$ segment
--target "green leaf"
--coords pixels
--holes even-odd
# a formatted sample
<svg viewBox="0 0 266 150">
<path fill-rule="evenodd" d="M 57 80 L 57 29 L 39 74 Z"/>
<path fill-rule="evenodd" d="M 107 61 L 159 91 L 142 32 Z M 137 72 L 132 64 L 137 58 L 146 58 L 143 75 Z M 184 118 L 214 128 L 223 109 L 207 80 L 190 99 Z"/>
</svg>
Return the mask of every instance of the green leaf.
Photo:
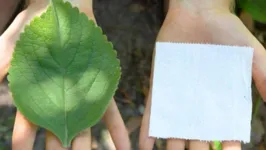
<svg viewBox="0 0 266 150">
<path fill-rule="evenodd" d="M 214 146 L 215 150 L 222 150 L 222 146 L 221 142 L 218 141 L 214 141 Z"/>
<path fill-rule="evenodd" d="M 107 41 L 106 36 L 102 34 L 102 30 L 98 27 L 84 14 L 79 12 L 78 8 L 73 8 L 69 2 L 64 3 L 62 0 L 57 0 L 51 2 L 46 12 L 32 21 L 29 26 L 25 26 L 25 31 L 21 34 L 16 46 L 8 76 L 9 84 L 15 104 L 20 112 L 29 120 L 35 124 L 47 129 L 56 135 L 60 140 L 64 147 L 69 147 L 73 138 L 81 131 L 96 124 L 100 120 L 116 90 L 120 76 L 120 63 L 118 59 L 111 43 Z"/>
<path fill-rule="evenodd" d="M 241 8 L 250 14 L 251 14 L 252 18 L 257 21 L 264 23 L 266 23 L 266 1 L 264 0 L 237 0 L 237 2 L 240 6 L 240 8 Z"/>
</svg>

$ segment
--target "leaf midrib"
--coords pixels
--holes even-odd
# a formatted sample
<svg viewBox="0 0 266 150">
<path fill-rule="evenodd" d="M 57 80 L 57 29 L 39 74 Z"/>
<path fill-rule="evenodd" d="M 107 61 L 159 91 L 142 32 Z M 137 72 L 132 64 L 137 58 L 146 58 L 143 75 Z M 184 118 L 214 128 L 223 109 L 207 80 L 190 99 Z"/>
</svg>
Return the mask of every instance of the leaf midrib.
<svg viewBox="0 0 266 150">
<path fill-rule="evenodd" d="M 67 118 L 66 104 L 65 97 L 65 74 L 63 74 L 62 93 L 62 98 L 64 102 L 64 118 L 65 124 L 64 122 L 65 131 L 65 135 L 64 142 L 67 143 L 68 141 L 68 133 Z M 52 7 L 54 12 L 56 24 L 56 31 L 58 36 L 59 44 L 60 42 L 60 46 L 61 48 L 63 44 L 62 41 L 61 34 L 59 29 L 60 29 L 59 17 L 58 16 L 55 2 L 53 1 L 55 0 L 51 0 Z"/>
</svg>

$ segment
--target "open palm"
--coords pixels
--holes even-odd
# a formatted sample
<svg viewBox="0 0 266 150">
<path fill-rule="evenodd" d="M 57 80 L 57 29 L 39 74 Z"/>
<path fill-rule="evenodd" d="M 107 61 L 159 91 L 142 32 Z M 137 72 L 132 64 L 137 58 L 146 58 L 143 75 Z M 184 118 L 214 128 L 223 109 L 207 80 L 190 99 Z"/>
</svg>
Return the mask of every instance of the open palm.
<svg viewBox="0 0 266 150">
<path fill-rule="evenodd" d="M 166 18 L 160 31 L 157 38 L 157 41 L 162 42 L 166 42 L 199 43 L 207 43 L 214 44 L 229 45 L 248 46 L 254 48 L 253 68 L 252 72 L 255 83 L 260 93 L 264 100 L 266 100 L 266 52 L 264 48 L 260 43 L 249 31 L 244 25 L 239 18 L 228 11 L 221 11 L 211 10 L 193 13 L 192 11 L 190 12 L 186 9 L 175 8 L 171 8 L 168 12 Z M 151 150 L 153 146 L 155 139 L 148 136 L 151 104 L 151 91 L 148 97 L 141 130 L 140 141 L 140 148 L 143 150 Z M 176 139 L 169 139 L 167 142 L 167 150 L 185 149 L 185 141 Z M 189 150 L 209 150 L 209 144 L 205 142 L 193 141 L 189 141 Z M 223 142 L 223 150 L 230 150 L 228 149 L 236 150 L 241 149 L 240 142 L 231 142 Z M 151 83 L 152 85 L 153 72 L 152 70 L 151 77 Z M 153 65 L 152 68 L 153 71 Z"/>
<path fill-rule="evenodd" d="M 41 15 L 46 9 L 50 0 L 31 0 L 29 5 L 27 9 L 22 12 L 17 16 L 13 22 L 0 38 L 0 76 L 1 80 L 6 74 L 8 70 L 12 56 L 16 41 L 19 39 L 19 35 L 23 30 L 25 26 L 31 21 L 33 17 Z M 110 104 L 106 112 L 103 117 L 107 127 L 109 130 L 115 145 L 117 149 L 126 150 L 130 150 L 130 144 L 127 131 L 124 124 L 117 107 L 115 101 L 112 99 Z M 12 150 L 18 150 L 22 148 L 24 150 L 32 150 L 34 142 L 37 129 L 37 126 L 28 121 L 20 112 L 17 112 L 15 121 L 13 134 L 12 139 Z M 86 129 L 75 138 L 72 144 L 74 150 L 86 150 L 91 149 L 91 134 L 90 129 Z M 92 0 L 71 0 L 71 3 L 79 7 L 80 11 L 84 12 L 90 19 L 95 20 L 92 9 Z M 47 131 L 46 142 L 46 150 L 58 150 L 62 149 L 61 144 L 57 138 L 51 133 Z"/>
</svg>

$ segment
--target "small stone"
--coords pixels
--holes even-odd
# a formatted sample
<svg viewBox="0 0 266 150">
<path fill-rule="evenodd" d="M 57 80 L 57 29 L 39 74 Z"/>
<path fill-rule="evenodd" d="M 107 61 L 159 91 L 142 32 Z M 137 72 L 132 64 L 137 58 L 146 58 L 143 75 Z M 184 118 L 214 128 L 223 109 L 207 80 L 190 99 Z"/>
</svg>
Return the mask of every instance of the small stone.
<svg viewBox="0 0 266 150">
<path fill-rule="evenodd" d="M 142 114 L 144 114 L 145 107 L 142 105 L 141 104 L 138 108 L 139 112 Z"/>
<path fill-rule="evenodd" d="M 141 12 L 145 10 L 145 7 L 143 5 L 136 3 L 131 4 L 129 6 L 129 10 L 132 12 L 137 13 Z"/>
</svg>

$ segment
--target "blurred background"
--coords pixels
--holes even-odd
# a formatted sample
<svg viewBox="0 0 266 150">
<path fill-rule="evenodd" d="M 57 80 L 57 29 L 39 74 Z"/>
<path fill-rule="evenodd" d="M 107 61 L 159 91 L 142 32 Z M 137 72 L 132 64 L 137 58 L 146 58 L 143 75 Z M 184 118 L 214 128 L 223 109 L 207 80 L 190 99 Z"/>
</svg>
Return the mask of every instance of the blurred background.
<svg viewBox="0 0 266 150">
<path fill-rule="evenodd" d="M 138 150 L 138 142 L 139 130 L 144 109 L 145 101 L 149 88 L 149 81 L 152 52 L 156 37 L 165 17 L 164 0 L 94 0 L 94 12 L 98 23 L 113 44 L 118 53 L 118 57 L 120 58 L 122 67 L 122 78 L 118 89 L 115 96 L 118 106 L 125 122 L 132 142 L 132 149 Z M 266 46 L 266 0 L 237 0 L 235 12 L 252 33 Z M 13 128 L 14 118 L 16 110 L 13 106 L 6 79 L 0 83 L 0 150 L 11 150 L 11 137 Z M 252 126 L 252 133 L 251 142 L 243 145 L 243 150 L 266 150 L 266 106 L 262 101 L 255 88 L 253 91 L 254 104 Z M 0 0 L 0 35 L 8 27 L 18 13 L 27 7 L 24 0 Z M 103 123 L 99 122 L 93 129 L 93 148 L 96 150 L 114 150 L 110 136 Z M 37 135 L 37 139 L 35 145 L 36 150 L 44 150 L 44 132 L 41 128 Z M 155 145 L 154 150 L 163 150 L 165 143 L 163 140 L 158 140 Z M 212 148 L 219 150 L 219 142 Z"/>
</svg>

